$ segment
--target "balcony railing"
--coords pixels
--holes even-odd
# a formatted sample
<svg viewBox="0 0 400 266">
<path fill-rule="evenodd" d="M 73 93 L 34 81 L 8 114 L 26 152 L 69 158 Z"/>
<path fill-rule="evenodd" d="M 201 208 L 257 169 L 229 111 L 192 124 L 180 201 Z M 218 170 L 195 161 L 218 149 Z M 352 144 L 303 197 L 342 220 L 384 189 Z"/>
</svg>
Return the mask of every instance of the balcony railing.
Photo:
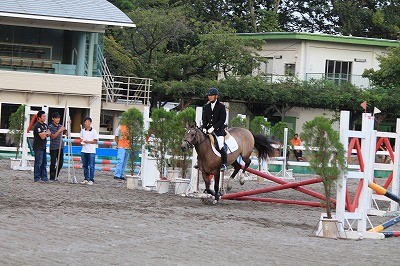
<svg viewBox="0 0 400 266">
<path fill-rule="evenodd" d="M 364 78 L 360 75 L 340 74 L 313 73 L 306 73 L 306 81 L 326 79 L 332 81 L 336 84 L 340 85 L 349 82 L 355 86 L 361 88 L 366 89 L 370 88 L 370 83 L 368 79 Z M 268 74 L 259 75 L 268 83 L 275 83 L 286 82 L 298 79 L 298 77 L 285 75 Z"/>
<path fill-rule="evenodd" d="M 129 105 L 134 104 L 150 105 L 151 83 L 151 79 L 147 78 L 130 77 L 120 76 L 107 76 L 103 75 L 103 87 L 102 100 L 106 102 L 115 103 L 121 103 Z"/>
<path fill-rule="evenodd" d="M 331 80 L 336 84 L 340 85 L 349 82 L 355 86 L 360 88 L 367 89 L 371 86 L 370 85 L 369 79 L 365 78 L 360 75 L 342 74 L 337 74 L 315 73 L 307 73 L 306 75 L 306 79 L 307 81 L 324 79 Z"/>
</svg>

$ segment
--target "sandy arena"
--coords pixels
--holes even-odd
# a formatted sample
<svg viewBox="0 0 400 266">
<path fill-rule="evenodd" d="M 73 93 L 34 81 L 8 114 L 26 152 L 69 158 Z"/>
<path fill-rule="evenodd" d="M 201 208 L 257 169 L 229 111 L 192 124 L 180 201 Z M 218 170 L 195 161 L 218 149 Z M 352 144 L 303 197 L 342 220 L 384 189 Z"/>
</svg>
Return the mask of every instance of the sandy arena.
<svg viewBox="0 0 400 266">
<path fill-rule="evenodd" d="M 328 239 L 312 236 L 323 208 L 267 203 L 231 201 L 222 201 L 216 206 L 204 205 L 199 199 L 139 190 L 127 190 L 125 182 L 117 182 L 109 172 L 96 172 L 95 177 L 96 183 L 92 186 L 66 183 L 67 170 L 62 170 L 59 183 L 42 184 L 33 182 L 33 172 L 9 170 L 9 160 L 0 160 L 0 265 L 210 265 L 374 265 L 398 265 L 400 260 L 397 254 L 400 238 L 389 238 L 382 240 L 342 240 Z M 314 200 L 308 196 L 294 190 L 286 190 L 270 193 L 269 197 L 276 196 L 287 199 Z M 261 182 L 249 181 L 241 188 L 237 180 L 234 187 L 235 191 L 269 186 L 274 184 L 267 181 Z M 374 219 L 378 224 L 391 219 L 385 216 Z M 321 191 L 322 184 L 317 184 L 306 187 Z M 78 181 L 82 180 L 82 171 L 78 170 L 76 174 Z M 296 177 L 297 181 L 306 177 Z"/>
</svg>

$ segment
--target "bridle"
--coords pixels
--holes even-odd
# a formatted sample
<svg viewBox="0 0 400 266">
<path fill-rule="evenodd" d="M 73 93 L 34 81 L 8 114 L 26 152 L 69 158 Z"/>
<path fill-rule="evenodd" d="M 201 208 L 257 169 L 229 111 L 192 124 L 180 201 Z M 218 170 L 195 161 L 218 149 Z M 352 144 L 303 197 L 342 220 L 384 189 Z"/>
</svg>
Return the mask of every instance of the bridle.
<svg viewBox="0 0 400 266">
<path fill-rule="evenodd" d="M 185 139 L 184 138 L 184 142 L 186 142 L 189 148 L 193 148 L 195 145 L 187 140 Z M 201 142 L 196 145 L 198 145 L 202 144 L 207 138 L 205 137 Z M 196 133 L 193 139 L 192 140 L 192 141 L 195 140 L 198 133 L 196 131 Z M 198 130 L 199 130 L 199 128 L 195 128 Z M 199 131 L 202 133 L 203 133 L 201 130 Z M 192 130 L 191 128 L 190 130 Z"/>
</svg>

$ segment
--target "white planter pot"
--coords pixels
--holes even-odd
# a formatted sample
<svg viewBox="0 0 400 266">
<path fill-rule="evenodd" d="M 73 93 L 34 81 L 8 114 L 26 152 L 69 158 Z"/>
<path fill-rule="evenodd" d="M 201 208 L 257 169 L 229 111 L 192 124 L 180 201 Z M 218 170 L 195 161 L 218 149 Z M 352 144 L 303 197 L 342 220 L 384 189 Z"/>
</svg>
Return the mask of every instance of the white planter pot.
<svg viewBox="0 0 400 266">
<path fill-rule="evenodd" d="M 156 183 L 156 188 L 157 192 L 161 194 L 166 193 L 169 191 L 170 181 L 168 180 L 157 180 Z"/>
<path fill-rule="evenodd" d="M 136 175 L 126 175 L 126 178 L 127 182 L 126 182 L 128 190 L 129 189 L 135 189 L 139 187 L 139 179 L 140 177 Z"/>
<path fill-rule="evenodd" d="M 179 178 L 181 173 L 181 170 L 179 169 L 167 169 L 167 178 L 172 182 L 174 182 L 176 178 Z"/>
<path fill-rule="evenodd" d="M 174 193 L 177 194 L 186 194 L 189 188 L 189 185 L 191 180 L 189 179 L 176 178 L 174 184 Z"/>
<path fill-rule="evenodd" d="M 10 167 L 13 171 L 14 170 L 18 167 L 19 167 L 21 163 L 21 159 L 10 158 Z"/>
<path fill-rule="evenodd" d="M 322 227 L 323 237 L 330 238 L 334 238 L 334 239 L 338 238 L 339 233 L 338 226 L 338 220 L 336 219 L 331 219 L 323 218 L 322 220 L 321 218 Z"/>
</svg>

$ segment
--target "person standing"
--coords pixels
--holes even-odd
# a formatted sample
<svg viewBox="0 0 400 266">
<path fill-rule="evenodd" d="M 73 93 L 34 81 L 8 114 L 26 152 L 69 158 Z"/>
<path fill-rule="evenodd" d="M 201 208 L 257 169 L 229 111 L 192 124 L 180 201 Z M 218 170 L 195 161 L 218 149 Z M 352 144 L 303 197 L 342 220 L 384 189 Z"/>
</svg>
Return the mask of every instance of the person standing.
<svg viewBox="0 0 400 266">
<path fill-rule="evenodd" d="M 41 110 L 37 114 L 37 120 L 34 125 L 33 132 L 34 137 L 33 148 L 35 160 L 34 163 L 34 182 L 48 182 L 47 172 L 46 168 L 47 164 L 46 151 L 47 138 L 51 134 L 46 123 L 46 116 L 45 112 Z"/>
<path fill-rule="evenodd" d="M 80 135 L 82 147 L 81 154 L 82 165 L 84 172 L 84 179 L 80 184 L 85 184 L 92 185 L 94 182 L 95 160 L 96 146 L 99 137 L 97 131 L 91 127 L 92 120 L 89 116 L 84 119 L 84 128 L 81 129 Z"/>
<path fill-rule="evenodd" d="M 60 124 L 60 120 L 61 116 L 57 111 L 52 114 L 52 123 L 48 126 L 51 133 L 50 138 L 50 156 L 51 160 L 50 167 L 50 181 L 56 181 L 56 177 L 58 177 L 60 171 L 63 166 L 64 156 L 64 150 L 63 152 L 64 144 L 62 141 L 62 135 L 66 133 L 65 127 Z"/>
<path fill-rule="evenodd" d="M 210 88 L 208 92 L 208 103 L 204 106 L 202 116 L 202 122 L 203 132 L 207 134 L 215 134 L 218 144 L 218 148 L 221 154 L 222 163 L 221 167 L 221 171 L 225 171 L 227 168 L 227 152 L 224 146 L 224 139 L 226 134 L 225 129 L 225 123 L 227 114 L 225 105 L 220 102 L 219 99 L 220 94 L 217 88 Z"/>
<path fill-rule="evenodd" d="M 127 163 L 130 155 L 128 149 L 130 148 L 130 144 L 127 133 L 127 129 L 126 125 L 119 125 L 115 131 L 115 140 L 117 143 L 117 163 L 116 168 L 114 174 L 114 179 L 126 180 L 125 179 L 124 174 Z"/>
<path fill-rule="evenodd" d="M 297 132 L 295 135 L 294 133 L 294 137 L 290 140 L 292 141 L 290 141 L 292 146 L 301 146 L 302 144 L 301 145 L 301 140 L 298 135 Z M 302 150 L 296 149 L 293 150 L 293 151 L 297 161 L 303 161 L 302 156 Z"/>
</svg>

